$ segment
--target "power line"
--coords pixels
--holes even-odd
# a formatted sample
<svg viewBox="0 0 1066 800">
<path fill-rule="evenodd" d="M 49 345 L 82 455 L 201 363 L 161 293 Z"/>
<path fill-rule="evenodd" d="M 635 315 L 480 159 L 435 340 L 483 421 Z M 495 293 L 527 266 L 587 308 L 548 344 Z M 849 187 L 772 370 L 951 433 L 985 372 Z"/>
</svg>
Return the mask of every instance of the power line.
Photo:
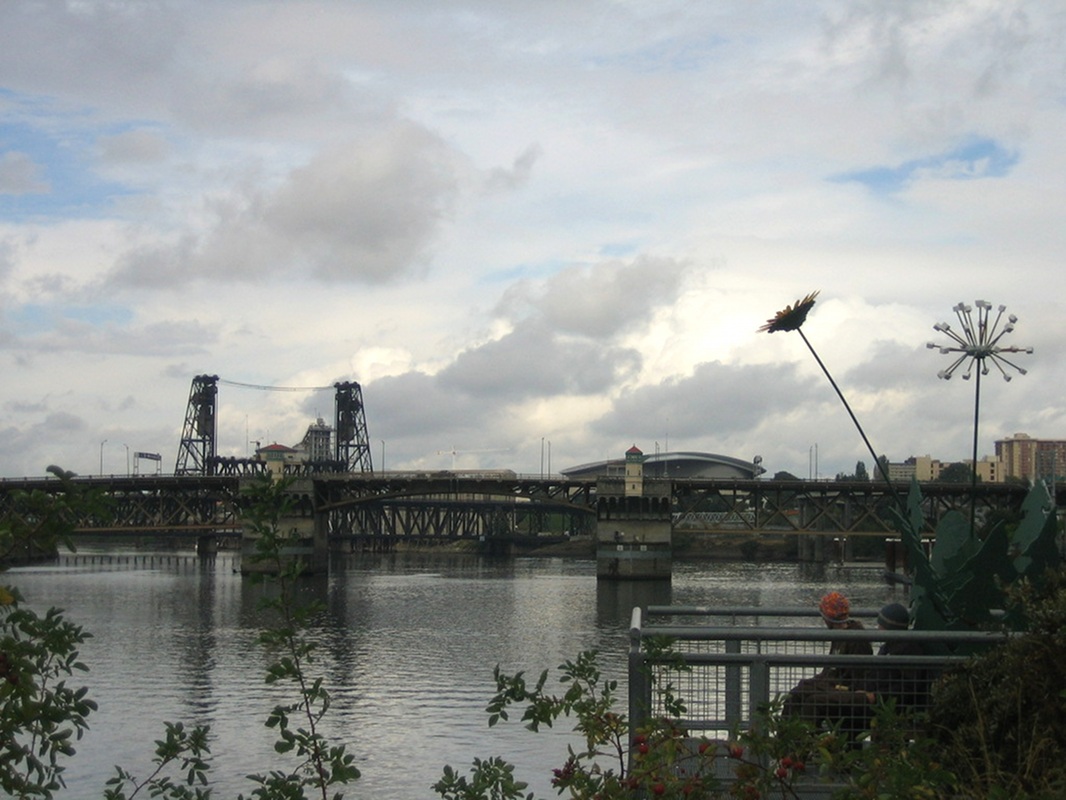
<svg viewBox="0 0 1066 800">
<path fill-rule="evenodd" d="M 329 390 L 335 388 L 331 385 L 329 386 L 307 387 L 295 387 L 273 386 L 245 383 L 223 379 L 219 379 L 218 383 L 237 387 L 268 391 L 291 392 L 309 392 Z"/>
</svg>

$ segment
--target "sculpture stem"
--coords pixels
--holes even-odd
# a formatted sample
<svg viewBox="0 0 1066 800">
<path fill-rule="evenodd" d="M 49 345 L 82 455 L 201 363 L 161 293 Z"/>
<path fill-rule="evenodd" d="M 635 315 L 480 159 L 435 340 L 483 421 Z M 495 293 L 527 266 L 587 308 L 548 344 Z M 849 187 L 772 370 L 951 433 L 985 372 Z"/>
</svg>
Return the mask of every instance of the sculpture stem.
<svg viewBox="0 0 1066 800">
<path fill-rule="evenodd" d="M 840 389 L 830 373 L 805 335 L 801 327 L 797 330 L 838 396 L 856 427 L 872 458 L 876 469 L 881 475 L 892 494 L 902 506 L 904 501 L 896 493 L 895 488 L 887 473 L 881 461 L 878 457 L 858 420 Z"/>
<path fill-rule="evenodd" d="M 976 515 L 977 481 L 978 435 L 981 375 L 983 366 L 983 359 L 977 365 L 975 380 L 975 403 L 973 433 L 972 468 L 971 485 L 970 538 L 976 537 Z"/>
</svg>

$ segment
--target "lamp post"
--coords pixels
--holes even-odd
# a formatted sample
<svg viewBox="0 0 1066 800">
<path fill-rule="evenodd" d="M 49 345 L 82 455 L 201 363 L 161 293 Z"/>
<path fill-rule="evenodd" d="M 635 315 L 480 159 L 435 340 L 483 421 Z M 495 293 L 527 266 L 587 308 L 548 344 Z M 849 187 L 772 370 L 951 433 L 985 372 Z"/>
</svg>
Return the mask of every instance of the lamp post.
<svg viewBox="0 0 1066 800">
<path fill-rule="evenodd" d="M 99 473 L 102 477 L 104 473 L 103 464 L 103 460 L 104 446 L 109 440 L 105 439 L 100 442 L 100 464 Z"/>
<path fill-rule="evenodd" d="M 386 468 L 385 465 L 386 445 L 385 440 L 380 440 L 381 446 L 381 471 L 384 472 Z"/>
<path fill-rule="evenodd" d="M 939 379 L 948 380 L 965 363 L 962 379 L 969 380 L 972 374 L 975 378 L 975 397 L 972 454 L 970 535 L 975 537 L 977 465 L 980 393 L 981 376 L 989 373 L 991 364 L 997 368 L 1005 381 L 1013 379 L 1007 368 L 1015 370 L 1022 375 L 1028 374 L 1026 370 L 1005 357 L 1005 353 L 1033 353 L 1033 347 L 1003 346 L 999 344 L 1003 336 L 1013 331 L 1018 318 L 1011 313 L 1000 328 L 1006 306 L 999 304 L 994 321 L 989 322 L 992 305 L 983 299 L 974 302 L 977 311 L 975 320 L 972 307 L 961 302 L 953 307 L 961 328 L 961 333 L 955 332 L 947 322 L 934 324 L 933 329 L 948 336 L 951 341 L 945 344 L 927 342 L 927 348 L 939 350 L 941 354 L 955 354 L 955 360 L 938 374 Z"/>
<path fill-rule="evenodd" d="M 126 465 L 127 469 L 126 476 L 129 477 L 130 475 L 130 450 L 127 444 L 123 443 L 126 453 Z"/>
</svg>

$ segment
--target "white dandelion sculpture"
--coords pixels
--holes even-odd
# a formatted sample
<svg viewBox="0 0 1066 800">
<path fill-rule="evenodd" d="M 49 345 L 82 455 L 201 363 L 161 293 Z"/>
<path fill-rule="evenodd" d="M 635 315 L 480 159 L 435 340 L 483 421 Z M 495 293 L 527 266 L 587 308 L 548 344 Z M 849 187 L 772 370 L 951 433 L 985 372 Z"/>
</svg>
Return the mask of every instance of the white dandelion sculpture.
<svg viewBox="0 0 1066 800">
<path fill-rule="evenodd" d="M 1002 346 L 999 341 L 1014 330 L 1017 317 L 1011 313 L 1004 319 L 1005 305 L 999 305 L 994 320 L 990 323 L 992 305 L 985 300 L 977 300 L 974 305 L 977 311 L 975 320 L 972 307 L 961 302 L 953 307 L 961 328 L 961 333 L 957 332 L 946 322 L 934 324 L 934 330 L 947 335 L 952 341 L 945 344 L 930 342 L 926 346 L 946 355 L 955 355 L 955 361 L 937 374 L 940 379 L 949 380 L 955 372 L 965 365 L 962 376 L 965 381 L 975 376 L 975 407 L 974 414 L 972 464 L 971 535 L 975 534 L 976 496 L 980 391 L 981 376 L 989 374 L 991 366 L 995 366 L 1008 383 L 1012 378 L 1011 369 L 1024 376 L 1028 372 L 1003 354 L 1032 354 L 1033 347 Z"/>
</svg>

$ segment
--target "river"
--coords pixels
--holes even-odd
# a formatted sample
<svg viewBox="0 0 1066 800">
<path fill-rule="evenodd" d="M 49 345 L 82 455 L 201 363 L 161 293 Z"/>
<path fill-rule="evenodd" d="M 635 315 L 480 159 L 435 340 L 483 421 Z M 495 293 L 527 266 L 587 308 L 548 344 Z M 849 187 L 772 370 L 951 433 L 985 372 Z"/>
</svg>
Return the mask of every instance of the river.
<svg viewBox="0 0 1066 800">
<path fill-rule="evenodd" d="M 318 646 L 310 674 L 323 676 L 333 699 L 325 733 L 355 755 L 362 777 L 346 789 L 346 798 L 431 799 L 445 763 L 465 773 L 475 757 L 503 756 L 540 797 L 556 797 L 550 786 L 551 770 L 564 762 L 569 726 L 533 735 L 516 720 L 489 729 L 484 708 L 494 692 L 493 668 L 538 675 L 585 650 L 598 649 L 604 674 L 619 680 L 620 712 L 625 712 L 625 653 L 632 606 L 658 604 L 754 606 L 813 605 L 826 590 L 844 590 L 856 605 L 873 606 L 901 595 L 882 581 L 877 568 L 705 561 L 677 562 L 671 582 L 598 582 L 593 560 L 546 558 L 489 559 L 471 555 L 408 553 L 336 557 L 327 576 L 305 579 L 302 590 L 321 601 L 327 610 L 311 631 Z M 214 798 L 234 798 L 255 788 L 244 776 L 282 766 L 264 721 L 278 697 L 263 681 L 269 659 L 256 639 L 265 619 L 260 607 L 263 588 L 236 573 L 234 557 L 225 554 L 203 561 L 190 554 L 97 552 L 62 557 L 57 564 L 12 569 L 5 577 L 38 612 L 54 605 L 93 635 L 80 650 L 90 672 L 75 677 L 99 705 L 65 775 L 68 787 L 58 797 L 77 800 L 99 797 L 116 764 L 142 777 L 149 771 L 154 741 L 163 735 L 163 721 L 211 725 Z"/>
</svg>

